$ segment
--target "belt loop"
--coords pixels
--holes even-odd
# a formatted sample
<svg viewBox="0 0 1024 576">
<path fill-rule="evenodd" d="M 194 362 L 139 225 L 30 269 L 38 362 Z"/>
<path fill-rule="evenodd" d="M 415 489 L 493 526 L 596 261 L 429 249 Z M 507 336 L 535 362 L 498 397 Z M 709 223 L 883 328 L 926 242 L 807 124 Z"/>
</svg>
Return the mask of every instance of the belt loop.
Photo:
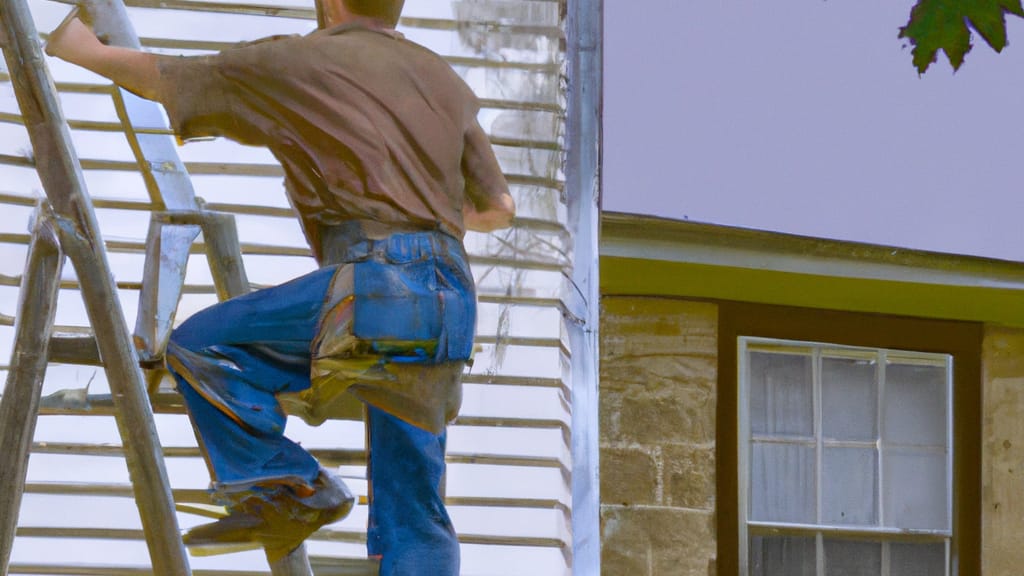
<svg viewBox="0 0 1024 576">
<path fill-rule="evenodd" d="M 429 235 L 430 244 L 431 246 L 432 256 L 436 258 L 442 256 L 445 251 L 444 247 L 441 242 L 440 238 L 443 236 L 437 230 Z"/>
</svg>

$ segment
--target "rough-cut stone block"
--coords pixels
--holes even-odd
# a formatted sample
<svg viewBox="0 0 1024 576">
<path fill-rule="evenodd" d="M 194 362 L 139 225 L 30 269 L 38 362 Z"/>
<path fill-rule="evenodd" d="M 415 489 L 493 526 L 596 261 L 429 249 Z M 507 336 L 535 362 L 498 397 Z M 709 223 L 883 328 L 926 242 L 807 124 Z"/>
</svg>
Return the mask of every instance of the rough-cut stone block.
<svg viewBox="0 0 1024 576">
<path fill-rule="evenodd" d="M 717 350 L 717 305 L 668 298 L 604 297 L 601 306 L 601 346 L 603 358 L 634 355 L 647 355 L 664 353 L 675 354 L 682 350 L 694 355 L 714 355 Z"/>
<path fill-rule="evenodd" d="M 602 506 L 602 574 L 609 576 L 706 576 L 713 571 L 716 552 L 713 514 L 659 507 L 634 507 Z"/>
<path fill-rule="evenodd" d="M 986 327 L 982 353 L 984 389 L 983 455 L 982 560 L 984 574 L 1018 574 L 1024 563 L 1024 548 L 1020 545 L 1024 527 L 1024 427 L 1024 329 Z"/>
<path fill-rule="evenodd" d="M 711 511 L 714 507 L 716 489 L 715 478 L 715 449 L 710 446 L 701 447 L 687 446 L 666 446 L 662 448 L 664 504 L 675 507 L 702 509 Z"/>
<path fill-rule="evenodd" d="M 620 429 L 620 425 L 622 418 L 620 408 L 622 400 L 622 393 L 614 393 L 602 390 L 599 396 L 599 437 L 601 444 L 614 443 L 622 436 Z"/>
<path fill-rule="evenodd" d="M 599 401 L 602 441 L 610 443 L 634 443 L 652 446 L 670 444 L 703 444 L 713 442 L 715 434 L 715 399 L 712 391 L 682 388 L 675 394 L 633 394 L 611 391 L 602 391 Z"/>
<path fill-rule="evenodd" d="M 684 349 L 680 348 L 675 355 L 634 355 L 602 360 L 601 373 L 601 388 L 613 390 L 649 390 L 654 391 L 671 390 L 681 385 L 704 388 L 710 390 L 715 388 L 717 373 L 717 358 L 713 356 L 689 356 Z"/>
<path fill-rule="evenodd" d="M 658 504 L 659 491 L 659 467 L 656 457 L 645 450 L 633 447 L 626 448 L 602 447 L 600 451 L 601 472 L 600 477 L 601 498 L 603 502 L 625 506 Z"/>
</svg>

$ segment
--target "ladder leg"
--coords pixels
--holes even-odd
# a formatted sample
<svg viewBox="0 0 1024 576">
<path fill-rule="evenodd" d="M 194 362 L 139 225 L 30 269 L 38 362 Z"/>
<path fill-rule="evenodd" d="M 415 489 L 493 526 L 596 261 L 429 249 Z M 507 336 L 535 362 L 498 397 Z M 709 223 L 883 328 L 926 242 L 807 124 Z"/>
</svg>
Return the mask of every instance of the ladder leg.
<svg viewBox="0 0 1024 576">
<path fill-rule="evenodd" d="M 48 212 L 44 210 L 37 210 L 37 218 L 22 281 L 10 370 L 0 405 L 0 485 L 0 574 L 7 574 L 26 476 L 28 459 L 36 423 L 43 382 L 47 366 L 47 350 L 57 302 L 63 258 Z"/>
<path fill-rule="evenodd" d="M 199 233 L 200 227 L 195 225 L 169 226 L 154 216 L 151 220 L 147 238 L 145 263 L 134 336 L 135 345 L 144 366 L 157 367 L 162 365 L 164 352 L 167 345 L 184 284 L 186 268 L 191 245 Z"/>
<path fill-rule="evenodd" d="M 312 576 L 312 571 L 306 551 L 305 545 L 300 545 L 297 549 L 278 561 L 270 564 L 271 576 Z"/>
<path fill-rule="evenodd" d="M 219 299 L 223 300 L 248 293 L 250 288 L 244 266 L 234 215 L 215 212 L 203 212 L 203 232 L 207 255 Z"/>
<path fill-rule="evenodd" d="M 112 283 L 109 268 L 98 264 L 101 258 L 106 263 L 102 244 L 89 241 L 79 233 L 69 221 L 58 219 L 58 232 L 62 246 L 77 272 L 87 313 L 94 332 L 116 409 L 114 414 L 124 446 L 127 465 L 155 573 L 187 576 L 190 572 L 173 505 L 173 500 L 144 380 L 120 304 L 119 297 Z"/>
</svg>

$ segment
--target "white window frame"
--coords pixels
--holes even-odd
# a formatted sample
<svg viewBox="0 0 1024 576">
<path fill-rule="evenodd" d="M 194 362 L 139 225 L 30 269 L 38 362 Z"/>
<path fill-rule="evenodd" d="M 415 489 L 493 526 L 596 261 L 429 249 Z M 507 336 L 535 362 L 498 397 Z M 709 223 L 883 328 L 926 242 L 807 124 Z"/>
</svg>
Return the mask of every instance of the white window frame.
<svg viewBox="0 0 1024 576">
<path fill-rule="evenodd" d="M 738 462 L 739 565 L 741 576 L 750 574 L 749 540 L 751 528 L 767 533 L 809 537 L 814 536 L 816 545 L 816 576 L 825 576 L 824 555 L 824 541 L 826 536 L 861 538 L 882 543 L 882 576 L 889 576 L 889 544 L 894 542 L 945 543 L 945 576 L 951 576 L 951 556 L 953 532 L 953 472 L 955 447 L 953 429 L 953 356 L 949 354 L 851 346 L 819 342 L 740 336 L 738 340 L 737 360 L 738 390 Z M 876 355 L 879 368 L 876 372 L 878 387 L 878 432 L 877 437 L 879 494 L 879 524 L 884 524 L 883 459 L 885 446 L 882 442 L 882 401 L 884 397 L 885 369 L 888 359 L 919 360 L 944 365 L 946 376 L 946 500 L 948 525 L 946 530 L 908 529 L 838 525 L 750 521 L 750 482 L 751 433 L 750 418 L 750 384 L 748 355 L 749 351 L 810 354 L 812 361 L 814 421 L 814 438 L 816 445 L 815 489 L 816 493 L 816 517 L 821 519 L 822 501 L 821 467 L 823 447 L 821 393 L 821 360 L 824 352 L 828 355 Z"/>
</svg>

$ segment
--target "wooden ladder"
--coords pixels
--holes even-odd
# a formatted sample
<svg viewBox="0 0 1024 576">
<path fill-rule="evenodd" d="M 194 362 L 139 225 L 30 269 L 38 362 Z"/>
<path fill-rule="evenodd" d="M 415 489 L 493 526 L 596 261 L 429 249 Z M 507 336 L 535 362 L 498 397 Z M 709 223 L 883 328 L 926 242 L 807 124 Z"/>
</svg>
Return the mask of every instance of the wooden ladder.
<svg viewBox="0 0 1024 576">
<path fill-rule="evenodd" d="M 118 88 L 114 101 L 153 203 L 166 209 L 152 214 L 147 240 L 145 266 L 134 338 L 129 334 L 94 213 L 68 129 L 38 43 L 38 35 L 25 0 L 1 0 L 0 9 L 0 40 L 18 101 L 37 159 L 36 167 L 47 198 L 38 205 L 21 290 L 10 371 L 0 405 L 0 505 L 0 574 L 7 575 L 47 363 L 51 361 L 103 365 L 107 374 L 131 480 L 155 574 L 181 576 L 192 574 L 180 533 L 148 392 L 155 393 L 164 374 L 159 369 L 184 283 L 185 268 L 192 244 L 201 230 L 218 297 L 224 299 L 249 291 L 233 216 L 204 210 L 195 197 L 190 179 L 167 132 L 135 130 L 167 125 L 159 106 Z M 77 273 L 93 334 L 85 336 L 51 336 L 64 256 L 70 259 Z M 122 0 L 88 0 L 84 2 L 98 35 L 110 44 L 140 48 Z M 304 545 L 269 568 L 274 576 L 313 576 Z M 376 574 L 375 564 L 369 562 L 349 574 Z"/>
</svg>

